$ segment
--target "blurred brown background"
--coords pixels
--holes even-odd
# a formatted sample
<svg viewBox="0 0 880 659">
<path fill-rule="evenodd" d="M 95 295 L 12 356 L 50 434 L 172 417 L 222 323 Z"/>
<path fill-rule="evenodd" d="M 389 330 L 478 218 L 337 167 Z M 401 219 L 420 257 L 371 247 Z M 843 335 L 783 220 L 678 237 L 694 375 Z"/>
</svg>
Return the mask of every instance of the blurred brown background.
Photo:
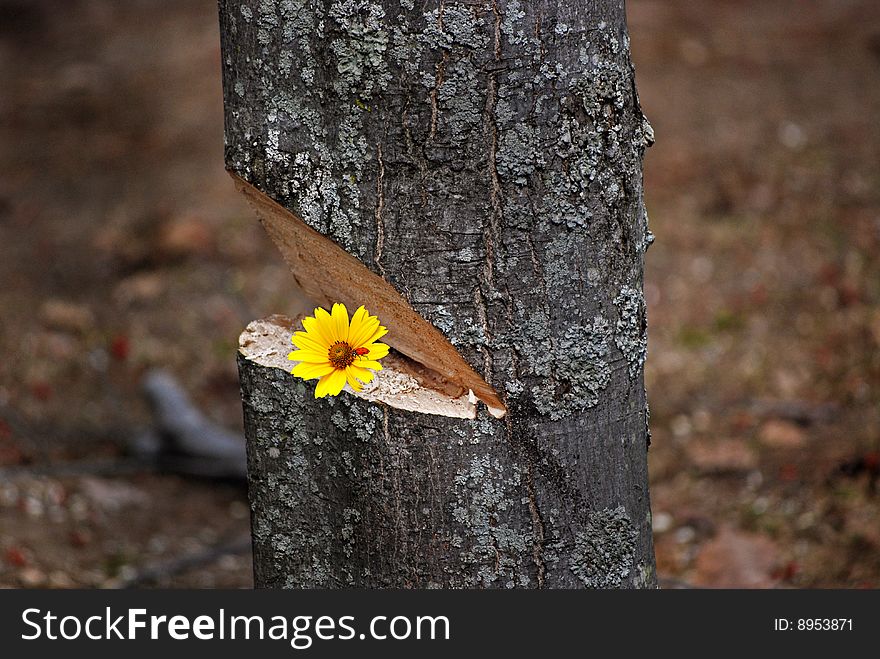
<svg viewBox="0 0 880 659">
<path fill-rule="evenodd" d="M 649 305 L 650 341 L 646 377 L 652 413 L 651 477 L 658 569 L 663 586 L 876 587 L 880 584 L 880 132 L 880 7 L 875 0 L 631 0 L 627 3 L 640 98 L 658 138 L 646 159 L 646 198 L 657 243 L 648 251 L 645 290 Z M 241 424 L 234 354 L 238 334 L 251 319 L 297 309 L 283 263 L 223 171 L 219 41 L 215 0 L 178 2 L 150 0 L 0 0 L 0 504 L 0 586 L 98 587 L 128 584 L 213 587 L 251 586 L 250 558 L 237 541 L 249 530 L 245 491 L 240 484 L 167 475 L 131 467 L 123 447 L 151 422 L 138 384 L 151 366 L 169 369 L 210 417 L 235 430 Z"/>
</svg>

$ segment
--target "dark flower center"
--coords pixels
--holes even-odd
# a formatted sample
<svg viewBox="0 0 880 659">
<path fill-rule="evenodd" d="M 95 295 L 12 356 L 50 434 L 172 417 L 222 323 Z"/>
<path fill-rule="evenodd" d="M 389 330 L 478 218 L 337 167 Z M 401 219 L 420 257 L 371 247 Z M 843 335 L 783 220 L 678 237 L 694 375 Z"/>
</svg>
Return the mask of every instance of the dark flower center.
<svg viewBox="0 0 880 659">
<path fill-rule="evenodd" d="M 357 356 L 356 352 L 348 343 L 341 341 L 337 341 L 331 345 L 328 351 L 328 356 L 329 360 L 334 367 L 338 369 L 344 369 L 353 363 Z"/>
</svg>

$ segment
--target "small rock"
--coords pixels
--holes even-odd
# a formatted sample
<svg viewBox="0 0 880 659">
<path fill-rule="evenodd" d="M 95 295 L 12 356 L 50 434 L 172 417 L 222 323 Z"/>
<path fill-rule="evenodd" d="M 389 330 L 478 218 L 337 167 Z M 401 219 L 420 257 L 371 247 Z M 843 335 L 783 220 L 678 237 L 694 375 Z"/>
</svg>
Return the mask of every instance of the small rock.
<svg viewBox="0 0 880 659">
<path fill-rule="evenodd" d="M 779 139 L 782 144 L 789 149 L 796 150 L 801 148 L 807 143 L 807 138 L 803 128 L 794 122 L 787 121 L 780 125 L 778 133 Z"/>
<path fill-rule="evenodd" d="M 690 418 L 684 414 L 680 414 L 672 419 L 671 428 L 673 435 L 677 438 L 683 438 L 687 437 L 691 434 L 693 427 Z"/>
<path fill-rule="evenodd" d="M 57 299 L 50 299 L 43 303 L 40 312 L 41 321 L 49 328 L 72 333 L 84 333 L 94 327 L 95 322 L 93 314 L 88 306 Z"/>
<path fill-rule="evenodd" d="M 690 526 L 682 526 L 675 531 L 674 536 L 675 541 L 680 544 L 686 544 L 693 541 L 697 535 L 696 529 Z"/>
<path fill-rule="evenodd" d="M 71 577 L 67 573 L 60 571 L 53 571 L 49 576 L 48 584 L 52 588 L 73 588 L 75 584 Z"/>
<path fill-rule="evenodd" d="M 29 567 L 21 570 L 18 575 L 21 583 L 24 587 L 32 588 L 44 585 L 46 581 L 46 576 L 44 572 L 34 567 Z"/>
<path fill-rule="evenodd" d="M 798 425 L 788 421 L 777 419 L 772 419 L 765 422 L 759 429 L 758 436 L 762 444 L 771 448 L 790 449 L 794 449 L 802 447 L 806 442 L 806 433 Z"/>
<path fill-rule="evenodd" d="M 654 533 L 663 533 L 670 530 L 672 528 L 674 521 L 671 514 L 664 512 L 659 512 L 652 516 L 652 529 Z"/>
<path fill-rule="evenodd" d="M 42 500 L 35 496 L 30 494 L 28 494 L 22 501 L 22 506 L 26 514 L 31 517 L 43 517 L 45 510 L 45 506 Z"/>
<path fill-rule="evenodd" d="M 0 507 L 11 507 L 17 505 L 19 501 L 19 488 L 10 483 L 0 483 Z"/>
</svg>

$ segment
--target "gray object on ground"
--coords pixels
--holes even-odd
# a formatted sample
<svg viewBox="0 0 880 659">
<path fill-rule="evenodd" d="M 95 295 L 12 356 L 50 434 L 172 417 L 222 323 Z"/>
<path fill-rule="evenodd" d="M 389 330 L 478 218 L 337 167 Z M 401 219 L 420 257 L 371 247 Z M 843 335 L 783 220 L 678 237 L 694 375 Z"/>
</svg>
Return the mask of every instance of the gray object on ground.
<svg viewBox="0 0 880 659">
<path fill-rule="evenodd" d="M 244 480 L 246 476 L 246 452 L 242 435 L 228 430 L 209 419 L 195 407 L 182 387 L 168 372 L 158 370 L 148 372 L 142 383 L 142 388 L 152 410 L 155 426 L 155 436 L 148 438 L 140 437 L 137 445 L 145 451 L 157 450 L 157 464 L 160 469 L 188 475 L 210 478 Z"/>
</svg>

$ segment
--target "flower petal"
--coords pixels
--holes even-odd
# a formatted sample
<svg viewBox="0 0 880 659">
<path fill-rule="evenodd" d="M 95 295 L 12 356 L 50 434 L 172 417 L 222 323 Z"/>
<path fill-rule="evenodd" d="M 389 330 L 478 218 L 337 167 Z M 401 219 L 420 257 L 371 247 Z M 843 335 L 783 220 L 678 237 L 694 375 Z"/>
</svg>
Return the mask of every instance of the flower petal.
<svg viewBox="0 0 880 659">
<path fill-rule="evenodd" d="M 346 368 L 347 376 L 356 378 L 366 384 L 372 381 L 375 377 L 375 373 L 365 368 L 356 365 L 352 365 Z"/>
<path fill-rule="evenodd" d="M 390 349 L 387 344 L 377 342 L 369 345 L 369 351 L 366 357 L 370 360 L 377 360 L 383 358 L 388 354 Z"/>
<path fill-rule="evenodd" d="M 296 361 L 314 363 L 329 363 L 327 352 L 317 353 L 311 350 L 296 350 L 288 353 L 288 359 L 292 361 Z"/>
<path fill-rule="evenodd" d="M 331 324 L 328 312 L 322 308 L 315 308 L 314 317 L 309 317 L 303 318 L 302 323 L 307 333 L 322 344 L 328 349 L 333 342 L 331 331 Z"/>
<path fill-rule="evenodd" d="M 330 395 L 336 396 L 340 393 L 346 382 L 346 375 L 344 370 L 335 369 L 330 373 L 321 378 L 316 386 L 315 397 L 318 398 Z"/>
<path fill-rule="evenodd" d="M 338 341 L 348 342 L 349 336 L 349 318 L 347 310 L 344 304 L 340 303 L 334 303 L 331 314 L 332 322 L 331 327 L 335 328 L 334 339 Z"/>
<path fill-rule="evenodd" d="M 327 395 L 327 385 L 329 381 L 331 374 L 327 374 L 320 379 L 316 386 L 314 394 L 315 398 L 319 398 L 323 397 Z"/>
<path fill-rule="evenodd" d="M 353 391 L 358 392 L 362 390 L 363 386 L 357 379 L 346 371 L 346 379 L 349 385 Z"/>
<path fill-rule="evenodd" d="M 376 330 L 379 326 L 379 319 L 375 316 L 371 316 L 365 312 L 357 327 L 353 318 L 349 336 L 350 344 L 354 347 L 359 347 L 363 346 Z"/>
<path fill-rule="evenodd" d="M 305 362 L 301 362 L 295 366 L 291 372 L 293 375 L 306 380 L 320 378 L 330 374 L 334 369 L 333 365 L 328 363 L 324 364 L 317 364 Z"/>
<path fill-rule="evenodd" d="M 379 326 L 369 338 L 363 345 L 367 346 L 387 334 L 388 330 L 383 326 Z"/>
<path fill-rule="evenodd" d="M 326 355 L 330 345 L 324 345 L 317 335 L 304 332 L 295 332 L 291 340 L 298 348 L 303 349 L 311 350 L 318 353 L 323 353 Z"/>
<path fill-rule="evenodd" d="M 358 367 L 363 368 L 367 368 L 372 369 L 377 371 L 382 369 L 381 364 L 377 361 L 361 359 L 358 359 L 356 363 Z"/>
<path fill-rule="evenodd" d="M 357 347 L 355 343 L 356 337 L 360 334 L 363 323 L 369 317 L 364 306 L 360 305 L 356 310 L 351 317 L 349 332 L 349 342 L 353 347 Z"/>
</svg>

